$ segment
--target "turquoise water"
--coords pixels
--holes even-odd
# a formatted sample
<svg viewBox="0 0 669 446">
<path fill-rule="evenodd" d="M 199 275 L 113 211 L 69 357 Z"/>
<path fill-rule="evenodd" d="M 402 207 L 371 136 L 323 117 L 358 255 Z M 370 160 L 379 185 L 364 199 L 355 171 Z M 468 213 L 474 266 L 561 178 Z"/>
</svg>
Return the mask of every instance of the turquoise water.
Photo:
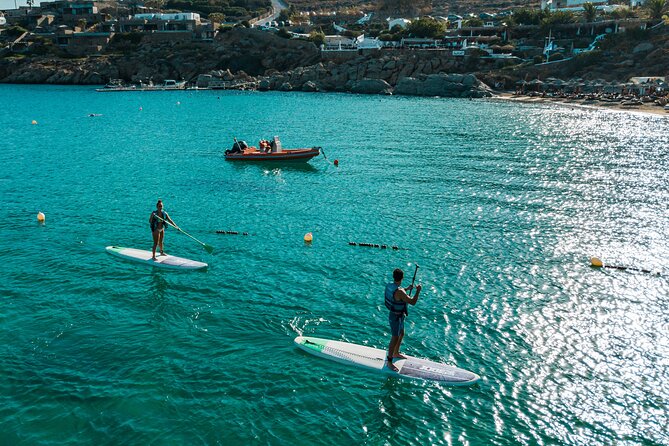
<svg viewBox="0 0 669 446">
<path fill-rule="evenodd" d="M 574 445 L 669 444 L 669 135 L 666 117 L 507 102 L 293 93 L 172 92 L 96 93 L 89 88 L 3 85 L 0 150 L 0 444 L 305 444 L 569 444 Z M 394 267 L 404 268 L 410 281 L 416 262 L 424 293 L 407 321 L 406 353 L 456 365 L 482 375 L 481 383 L 463 389 L 384 376 L 310 356 L 293 347 L 293 337 L 304 334 L 385 348 L 390 336 L 381 292 Z M 173 229 L 166 234 L 166 252 L 210 263 L 208 271 L 185 273 L 157 270 L 119 260 L 105 253 L 107 244 L 151 249 L 147 219 L 158 197 L 179 226 L 216 249 L 212 254 Z M 284 147 L 323 146 L 328 159 L 319 156 L 304 167 L 277 167 L 226 163 L 221 155 L 235 136 L 250 142 L 280 134 Z M 612 264 L 661 271 L 663 275 L 589 267 L 592 255 Z M 399 251 L 349 246 L 350 241 L 401 246 Z M 249 236 L 216 234 L 217 230 L 246 231 Z M 37 211 L 46 213 L 46 225 L 36 222 Z M 311 246 L 302 241 L 306 232 L 314 233 Z"/>
</svg>

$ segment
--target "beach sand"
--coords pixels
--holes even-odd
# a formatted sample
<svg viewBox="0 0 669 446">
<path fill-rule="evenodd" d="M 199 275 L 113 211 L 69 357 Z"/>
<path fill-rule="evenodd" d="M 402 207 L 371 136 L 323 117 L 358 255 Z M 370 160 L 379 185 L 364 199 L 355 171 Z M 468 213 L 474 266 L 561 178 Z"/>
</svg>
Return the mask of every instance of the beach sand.
<svg viewBox="0 0 669 446">
<path fill-rule="evenodd" d="M 662 109 L 664 108 L 653 103 L 646 103 L 636 106 L 624 106 L 617 102 L 608 102 L 596 100 L 584 99 L 573 100 L 571 99 L 547 97 L 534 97 L 522 95 L 516 95 L 512 93 L 505 92 L 493 97 L 498 99 L 515 101 L 529 103 L 554 103 L 572 107 L 604 109 L 627 112 L 637 112 L 669 117 L 669 112 Z"/>
</svg>

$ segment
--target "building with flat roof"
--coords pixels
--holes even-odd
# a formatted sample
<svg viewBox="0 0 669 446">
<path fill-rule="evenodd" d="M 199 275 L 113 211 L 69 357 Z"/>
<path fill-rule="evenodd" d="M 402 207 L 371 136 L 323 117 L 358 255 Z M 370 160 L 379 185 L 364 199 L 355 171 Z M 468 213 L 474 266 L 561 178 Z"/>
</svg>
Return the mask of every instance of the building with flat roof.
<svg viewBox="0 0 669 446">
<path fill-rule="evenodd" d="M 604 6 L 608 5 L 608 0 L 541 0 L 541 8 L 542 10 L 547 8 L 552 11 L 561 10 L 582 10 L 585 3 L 591 3 L 595 6 Z"/>
</svg>

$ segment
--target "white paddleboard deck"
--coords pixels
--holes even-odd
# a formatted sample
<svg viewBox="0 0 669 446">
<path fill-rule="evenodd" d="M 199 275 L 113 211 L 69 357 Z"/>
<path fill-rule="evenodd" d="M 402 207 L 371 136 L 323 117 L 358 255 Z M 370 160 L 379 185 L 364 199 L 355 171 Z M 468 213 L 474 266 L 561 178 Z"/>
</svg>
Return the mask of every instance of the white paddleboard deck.
<svg viewBox="0 0 669 446">
<path fill-rule="evenodd" d="M 409 356 L 405 359 L 400 359 L 393 362 L 399 371 L 395 372 L 388 368 L 385 360 L 387 351 L 375 348 L 344 342 L 311 337 L 298 336 L 294 341 L 297 346 L 306 352 L 345 364 L 358 366 L 390 374 L 419 379 L 435 381 L 449 385 L 471 385 L 480 380 L 479 375 L 466 370 L 444 364 Z"/>
<path fill-rule="evenodd" d="M 181 270 L 194 270 L 206 268 L 208 264 L 201 262 L 174 256 L 168 255 L 156 255 L 156 261 L 152 260 L 152 251 L 114 246 L 107 246 L 106 251 L 110 254 L 124 259 L 142 263 L 156 267 L 163 268 Z"/>
</svg>

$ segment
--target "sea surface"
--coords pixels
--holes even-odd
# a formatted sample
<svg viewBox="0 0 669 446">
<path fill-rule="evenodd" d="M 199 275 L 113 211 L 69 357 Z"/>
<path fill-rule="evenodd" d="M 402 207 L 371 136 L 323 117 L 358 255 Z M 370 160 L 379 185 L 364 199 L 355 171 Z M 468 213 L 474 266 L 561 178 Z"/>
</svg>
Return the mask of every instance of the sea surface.
<svg viewBox="0 0 669 446">
<path fill-rule="evenodd" d="M 499 101 L 319 94 L 204 91 L 97 93 L 90 87 L 0 86 L 0 443 L 4 445 L 244 445 L 251 444 L 290 445 L 669 445 L 669 119 L 661 116 Z M 483 378 L 470 387 L 452 387 L 380 374 L 311 356 L 293 346 L 295 336 L 308 335 L 386 348 L 390 336 L 382 291 L 394 268 L 403 268 L 409 285 L 417 264 L 423 294 L 407 320 L 404 352 L 470 370 Z M 210 263 L 206 272 L 175 272 L 127 262 L 105 253 L 106 245 L 151 249 L 148 217 L 159 197 L 176 224 L 214 249 L 212 254 L 173 228 L 166 232 L 166 252 Z M 302 166 L 233 164 L 222 158 L 235 137 L 253 144 L 278 134 L 285 148 L 322 146 L 326 154 Z M 592 255 L 608 264 L 652 271 L 592 268 Z M 348 242 L 396 245 L 399 250 L 352 246 Z M 248 235 L 219 234 L 215 231 L 237 231 Z"/>
</svg>

